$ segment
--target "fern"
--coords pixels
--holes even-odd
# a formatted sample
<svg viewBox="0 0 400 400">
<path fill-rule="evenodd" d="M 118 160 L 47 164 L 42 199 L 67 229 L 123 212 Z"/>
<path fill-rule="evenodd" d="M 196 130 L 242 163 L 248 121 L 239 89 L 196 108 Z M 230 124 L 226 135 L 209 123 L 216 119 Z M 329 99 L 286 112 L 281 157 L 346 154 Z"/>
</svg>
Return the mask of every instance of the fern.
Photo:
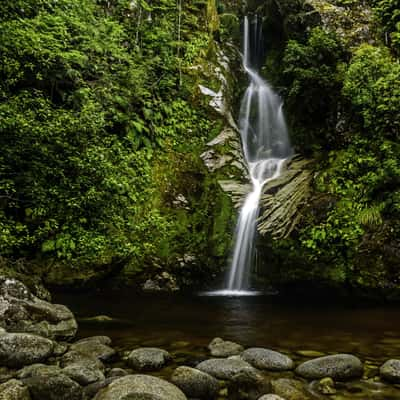
<svg viewBox="0 0 400 400">
<path fill-rule="evenodd" d="M 365 208 L 360 211 L 357 217 L 359 223 L 364 226 L 368 228 L 374 228 L 382 224 L 383 220 L 381 214 L 384 208 L 384 203 L 379 203 L 381 204 L 376 204 Z"/>
</svg>

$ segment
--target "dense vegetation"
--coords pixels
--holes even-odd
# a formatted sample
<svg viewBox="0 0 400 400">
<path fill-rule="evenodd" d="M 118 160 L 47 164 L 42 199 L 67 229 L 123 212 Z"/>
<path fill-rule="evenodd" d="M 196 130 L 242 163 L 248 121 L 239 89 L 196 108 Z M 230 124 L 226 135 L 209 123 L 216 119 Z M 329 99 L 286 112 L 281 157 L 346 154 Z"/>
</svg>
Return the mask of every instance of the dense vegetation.
<svg viewBox="0 0 400 400">
<path fill-rule="evenodd" d="M 199 156 L 205 141 L 217 135 L 222 123 L 206 106 L 206 100 L 196 97 L 197 84 L 203 76 L 194 66 L 212 57 L 214 26 L 209 22 L 214 8 L 205 1 L 178 3 L 174 0 L 145 1 L 43 0 L 22 0 L 14 2 L 3 2 L 0 7 L 1 100 L 0 109 L 0 254 L 8 259 L 22 258 L 54 261 L 73 267 L 127 264 L 133 272 L 147 265 L 168 264 L 194 249 L 196 253 L 224 255 L 225 232 L 218 236 L 210 249 L 208 237 L 213 235 L 214 218 L 208 218 L 216 208 L 221 226 L 230 216 L 220 212 L 227 200 L 219 197 L 215 180 L 208 179 Z M 189 204 L 172 205 L 178 195 Z"/>
<path fill-rule="evenodd" d="M 170 269 L 182 278 L 196 276 L 200 266 L 208 265 L 213 272 L 227 260 L 233 227 L 231 202 L 218 186 L 219 173 L 208 173 L 200 157 L 207 142 L 219 133 L 227 121 L 208 106 L 208 98 L 199 94 L 199 82 L 218 92 L 220 83 L 213 72 L 217 63 L 217 48 L 232 39 L 239 46 L 239 5 L 234 1 L 126 0 L 19 0 L 0 4 L 0 255 L 7 260 L 33 260 L 50 274 L 61 265 L 61 271 L 89 278 L 92 271 L 122 267 L 126 277 L 159 268 Z M 350 0 L 314 1 L 339 7 L 355 24 L 365 8 L 373 9 L 367 37 L 358 40 L 317 17 L 303 0 L 255 1 L 248 3 L 264 12 L 269 50 L 264 72 L 283 95 L 296 151 L 316 160 L 312 198 L 302 211 L 302 223 L 289 239 L 274 242 L 266 238 L 262 245 L 268 248 L 267 260 L 276 266 L 270 277 L 278 281 L 323 281 L 375 287 L 399 286 L 400 180 L 400 86 L 400 8 L 396 0 L 373 0 L 362 2 Z"/>
<path fill-rule="evenodd" d="M 288 30 L 288 40 L 281 57 L 283 68 L 278 84 L 283 86 L 292 126 L 292 137 L 299 151 L 315 158 L 317 162 L 313 197 L 302 212 L 304 216 L 302 226 L 289 240 L 273 243 L 279 273 L 282 280 L 333 282 L 342 285 L 346 283 L 353 287 L 397 287 L 400 277 L 398 266 L 400 245 L 398 239 L 400 232 L 400 122 L 400 65 L 398 57 L 398 31 L 400 24 L 400 9 L 397 1 L 373 1 L 374 27 L 370 43 L 349 41 L 345 34 L 340 35 L 331 27 L 313 23 L 307 34 L 299 38 L 298 31 L 292 33 Z M 347 11 L 366 6 L 353 1 L 331 1 Z"/>
</svg>

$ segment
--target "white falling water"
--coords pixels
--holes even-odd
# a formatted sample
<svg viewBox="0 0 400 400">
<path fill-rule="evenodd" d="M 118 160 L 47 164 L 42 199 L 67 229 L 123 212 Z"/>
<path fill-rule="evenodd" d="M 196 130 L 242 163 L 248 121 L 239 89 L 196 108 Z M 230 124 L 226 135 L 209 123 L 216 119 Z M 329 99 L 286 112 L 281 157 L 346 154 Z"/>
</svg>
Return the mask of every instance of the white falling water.
<svg viewBox="0 0 400 400">
<path fill-rule="evenodd" d="M 282 165 L 291 152 L 287 128 L 282 109 L 282 102 L 280 98 L 261 77 L 257 71 L 257 65 L 260 60 L 260 48 L 262 44 L 261 22 L 255 15 L 251 22 L 247 16 L 244 21 L 243 66 L 249 78 L 249 85 L 242 99 L 239 120 L 239 125 L 244 155 L 247 163 L 252 185 L 252 191 L 247 195 L 237 223 L 235 244 L 233 254 L 232 264 L 226 284 L 226 290 L 221 292 L 227 294 L 249 294 L 250 284 L 250 274 L 254 261 L 254 246 L 259 205 L 263 185 L 269 181 L 276 178 L 280 175 Z"/>
</svg>

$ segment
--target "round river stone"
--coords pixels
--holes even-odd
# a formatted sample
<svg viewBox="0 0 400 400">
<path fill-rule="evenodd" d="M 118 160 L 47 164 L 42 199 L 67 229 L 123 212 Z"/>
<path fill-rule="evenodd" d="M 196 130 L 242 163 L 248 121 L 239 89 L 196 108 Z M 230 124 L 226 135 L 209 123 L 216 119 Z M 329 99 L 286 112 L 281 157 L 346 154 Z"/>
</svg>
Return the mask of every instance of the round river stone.
<svg viewBox="0 0 400 400">
<path fill-rule="evenodd" d="M 267 370 L 272 371 L 281 371 L 290 370 L 294 368 L 294 363 L 292 359 L 285 355 L 275 351 L 267 349 L 261 348 L 249 348 L 242 353 L 242 358 L 247 362 L 259 369 Z"/>
<path fill-rule="evenodd" d="M 361 377 L 363 373 L 363 366 L 360 360 L 355 356 L 348 354 L 338 354 L 318 358 L 307 361 L 303 363 L 296 368 L 296 373 L 301 376 L 308 379 L 320 379 L 326 377 L 331 377 L 332 379 L 345 380 Z"/>
</svg>

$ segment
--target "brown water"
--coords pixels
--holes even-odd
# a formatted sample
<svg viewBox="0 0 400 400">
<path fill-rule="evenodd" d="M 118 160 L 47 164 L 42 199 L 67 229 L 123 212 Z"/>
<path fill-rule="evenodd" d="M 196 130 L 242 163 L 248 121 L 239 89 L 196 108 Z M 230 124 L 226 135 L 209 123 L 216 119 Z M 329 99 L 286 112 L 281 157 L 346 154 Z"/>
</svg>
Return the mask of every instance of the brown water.
<svg viewBox="0 0 400 400">
<path fill-rule="evenodd" d="M 343 389 L 342 397 L 330 397 L 334 399 L 362 399 L 391 400 L 400 399 L 400 389 L 393 386 L 383 386 L 372 381 L 381 364 L 389 358 L 400 358 L 400 306 L 356 306 L 348 304 L 335 305 L 318 301 L 303 303 L 298 299 L 284 300 L 269 296 L 257 296 L 240 298 L 172 295 L 139 295 L 123 291 L 119 292 L 100 292 L 85 294 L 56 295 L 54 300 L 68 305 L 77 316 L 80 328 L 79 335 L 83 337 L 93 335 L 104 334 L 111 337 L 116 348 L 122 351 L 141 346 L 160 346 L 174 353 L 177 362 L 193 365 L 207 357 L 206 345 L 216 336 L 235 341 L 246 347 L 266 347 L 287 353 L 297 361 L 307 360 L 303 351 L 316 351 L 326 354 L 345 352 L 359 356 L 367 367 L 365 376 L 371 379 L 363 384 L 361 388 Z M 112 320 L 101 323 L 88 319 L 98 315 L 109 316 Z M 168 375 L 170 368 L 161 374 Z"/>
</svg>

